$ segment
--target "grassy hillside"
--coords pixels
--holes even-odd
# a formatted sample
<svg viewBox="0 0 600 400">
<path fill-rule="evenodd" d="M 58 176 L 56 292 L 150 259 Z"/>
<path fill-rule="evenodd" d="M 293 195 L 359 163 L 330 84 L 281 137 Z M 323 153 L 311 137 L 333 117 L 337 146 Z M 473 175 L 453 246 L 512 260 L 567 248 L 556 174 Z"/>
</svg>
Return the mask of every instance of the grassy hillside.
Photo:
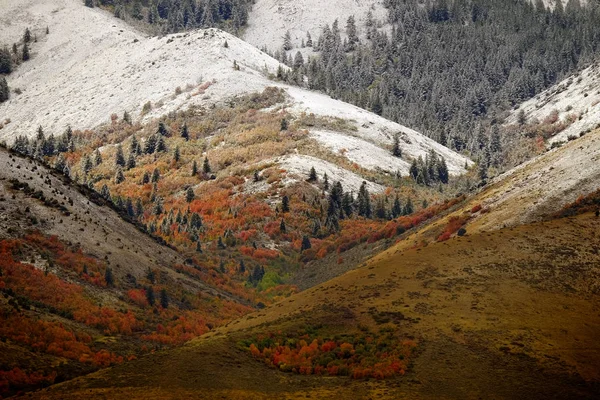
<svg viewBox="0 0 600 400">
<path fill-rule="evenodd" d="M 409 397 L 414 398 L 592 398 L 600 393 L 598 369 L 600 354 L 596 349 L 597 333 L 600 327 L 598 288 L 599 242 L 598 220 L 592 213 L 463 237 L 396 254 L 291 297 L 264 310 L 247 316 L 191 342 L 179 350 L 157 354 L 37 393 L 34 398 L 76 398 L 84 394 L 90 398 L 175 398 L 201 396 L 205 398 L 315 398 Z M 360 339 L 371 337 L 389 348 L 395 341 L 381 342 L 380 338 L 386 334 L 400 341 L 410 340 L 417 345 L 409 354 L 406 372 L 384 380 L 353 379 L 345 376 L 319 376 L 285 372 L 264 362 L 264 337 L 273 337 L 277 341 L 289 340 L 313 337 L 320 343 L 337 340 L 352 344 L 353 356 L 363 366 L 369 365 L 368 354 Z M 256 343 L 259 353 L 251 353 L 247 343 Z"/>
</svg>

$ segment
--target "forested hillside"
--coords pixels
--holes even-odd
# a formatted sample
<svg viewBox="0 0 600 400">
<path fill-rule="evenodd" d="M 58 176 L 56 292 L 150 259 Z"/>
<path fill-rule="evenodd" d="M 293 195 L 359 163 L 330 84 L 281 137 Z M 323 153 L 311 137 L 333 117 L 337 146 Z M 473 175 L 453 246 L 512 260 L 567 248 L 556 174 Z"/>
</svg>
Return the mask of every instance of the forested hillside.
<svg viewBox="0 0 600 400">
<path fill-rule="evenodd" d="M 84 0 L 86 6 L 91 7 L 97 5 L 112 11 L 117 18 L 129 19 L 146 23 L 155 31 L 162 33 L 172 33 L 190 29 L 216 27 L 232 32 L 237 32 L 246 24 L 248 17 L 248 12 L 253 2 L 248 0 L 124 0 Z"/>
<path fill-rule="evenodd" d="M 534 5 L 526 1 L 502 2 L 490 0 L 439 0 L 423 4 L 413 1 L 389 0 L 384 3 L 389 11 L 389 21 L 377 21 L 367 18 L 366 27 L 357 26 L 351 21 L 338 21 L 324 28 L 319 38 L 313 38 L 314 50 L 321 52 L 303 65 L 304 59 L 297 54 L 298 49 L 292 49 L 285 58 L 297 71 L 289 80 L 301 82 L 300 75 L 307 74 L 309 88 L 325 91 L 332 96 L 360 106 L 419 130 L 443 144 L 459 151 L 466 151 L 475 156 L 483 156 L 485 163 L 497 166 L 507 158 L 503 146 L 514 146 L 515 136 L 502 138 L 501 143 L 491 140 L 504 111 L 535 95 L 561 78 L 593 60 L 599 49 L 600 37 L 600 12 L 597 2 L 582 8 L 578 0 L 570 0 L 564 8 L 560 2 L 551 12 L 539 1 Z M 360 43 L 356 35 L 356 29 L 366 29 L 368 40 Z M 391 22 L 391 29 L 378 29 L 381 22 Z M 517 135 L 516 146 L 522 146 L 520 139 L 523 135 Z M 282 60 L 286 52 L 276 52 Z"/>
</svg>

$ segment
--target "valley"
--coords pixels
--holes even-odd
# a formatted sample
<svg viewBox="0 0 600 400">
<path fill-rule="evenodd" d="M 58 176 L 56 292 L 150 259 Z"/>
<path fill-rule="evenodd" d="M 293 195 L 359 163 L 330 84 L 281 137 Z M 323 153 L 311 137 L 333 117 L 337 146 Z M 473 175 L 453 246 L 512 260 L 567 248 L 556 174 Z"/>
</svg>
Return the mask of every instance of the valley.
<svg viewBox="0 0 600 400">
<path fill-rule="evenodd" d="M 597 44 L 600 3 L 576 0 L 499 3 L 488 0 L 333 1 L 325 5 L 311 0 L 19 0 L 0 3 L 0 398 L 65 399 L 294 399 L 299 398 L 342 399 L 594 399 L 600 397 L 600 135 Z"/>
</svg>

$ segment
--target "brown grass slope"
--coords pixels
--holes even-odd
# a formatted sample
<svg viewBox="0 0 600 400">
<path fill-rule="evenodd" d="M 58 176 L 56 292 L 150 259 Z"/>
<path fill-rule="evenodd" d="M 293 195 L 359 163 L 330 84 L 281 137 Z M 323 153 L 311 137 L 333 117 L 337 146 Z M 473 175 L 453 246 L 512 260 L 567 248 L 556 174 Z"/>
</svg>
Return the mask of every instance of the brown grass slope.
<svg viewBox="0 0 600 400">
<path fill-rule="evenodd" d="M 465 236 L 388 256 L 220 328 L 174 351 L 156 354 L 36 393 L 34 398 L 221 398 L 499 398 L 594 398 L 600 394 L 600 349 L 597 344 L 600 332 L 600 220 L 589 214 Z M 255 360 L 236 343 L 259 332 L 291 331 L 306 325 L 320 325 L 331 332 L 357 333 L 359 327 L 374 332 L 383 329 L 393 329 L 403 336 L 415 339 L 419 344 L 409 371 L 405 376 L 381 381 L 353 380 L 349 378 L 303 376 L 280 372 Z"/>
</svg>

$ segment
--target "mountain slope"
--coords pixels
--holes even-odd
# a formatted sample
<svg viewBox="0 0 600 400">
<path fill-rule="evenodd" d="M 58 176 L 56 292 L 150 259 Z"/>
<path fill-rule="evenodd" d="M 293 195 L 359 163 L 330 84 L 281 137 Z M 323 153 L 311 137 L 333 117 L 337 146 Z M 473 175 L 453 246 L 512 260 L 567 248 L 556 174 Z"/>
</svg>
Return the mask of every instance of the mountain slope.
<svg viewBox="0 0 600 400">
<path fill-rule="evenodd" d="M 600 82 L 600 63 L 595 63 L 578 73 L 568 77 L 552 87 L 520 105 L 519 109 L 515 109 L 507 119 L 507 124 L 517 124 L 520 118 L 525 124 L 536 125 L 544 125 L 557 127 L 556 134 L 549 138 L 549 144 L 565 142 L 598 127 L 600 123 L 600 92 L 597 87 Z"/>
<path fill-rule="evenodd" d="M 327 96 L 270 80 L 266 75 L 275 73 L 280 63 L 248 44 L 224 32 L 212 29 L 158 37 L 147 38 L 100 10 L 83 7 L 78 0 L 47 0 L 34 6 L 29 1 L 21 1 L 0 5 L 7 19 L 19 19 L 22 24 L 13 26 L 0 39 L 9 42 L 24 25 L 35 24 L 36 29 L 48 25 L 51 33 L 39 33 L 39 41 L 33 47 L 33 58 L 8 76 L 9 87 L 23 90 L 21 95 L 13 94 L 10 100 L 0 105 L 0 113 L 11 121 L 0 132 L 0 137 L 10 141 L 20 134 L 32 136 L 41 124 L 46 132 L 60 134 L 69 124 L 78 129 L 87 129 L 111 122 L 111 114 L 120 115 L 127 110 L 136 121 L 146 122 L 176 110 L 183 110 L 193 106 L 223 103 L 233 96 L 261 91 L 270 85 L 286 89 L 288 97 L 285 106 L 297 115 L 313 113 L 318 116 L 348 120 L 356 137 L 354 151 L 363 151 L 373 144 L 384 149 L 391 146 L 394 135 L 400 134 L 404 160 L 424 157 L 430 149 L 445 157 L 451 175 L 461 174 L 469 160 L 412 130 L 354 106 L 332 99 Z M 403 174 L 408 174 L 408 161 L 394 164 L 383 163 Z M 356 161 L 351 150 L 347 158 Z"/>
<path fill-rule="evenodd" d="M 358 30 L 359 37 L 365 37 L 365 24 L 367 13 L 371 11 L 375 20 L 385 21 L 387 17 L 387 11 L 383 6 L 383 0 L 338 0 L 323 2 L 312 0 L 295 1 L 291 0 L 257 0 L 253 6 L 249 16 L 248 25 L 244 32 L 243 39 L 259 48 L 265 47 L 271 51 L 279 50 L 283 45 L 283 38 L 287 31 L 290 31 L 294 51 L 300 50 L 301 42 L 307 40 L 307 32 L 310 33 L 315 44 L 321 33 L 321 29 L 327 24 L 331 26 L 336 18 L 343 33 L 348 17 L 354 16 Z"/>
<path fill-rule="evenodd" d="M 600 390 L 597 366 L 600 355 L 596 349 L 596 332 L 600 329 L 598 288 L 598 224 L 592 214 L 502 230 L 492 234 L 477 234 L 397 254 L 294 296 L 262 311 L 245 317 L 192 342 L 180 350 L 165 352 L 60 385 L 36 394 L 34 398 L 76 398 L 84 393 L 91 398 L 172 398 L 193 397 L 202 393 L 203 398 L 297 398 L 300 394 L 320 398 L 404 397 L 425 399 L 491 397 L 503 399 L 522 397 L 539 399 L 594 398 Z M 325 378 L 281 372 L 266 366 L 240 347 L 240 340 L 277 333 L 296 339 L 304 327 L 313 327 L 324 339 L 342 334 L 348 341 L 364 332 L 373 335 L 387 331 L 416 340 L 418 347 L 406 376 L 369 382 L 342 377 Z"/>
</svg>

